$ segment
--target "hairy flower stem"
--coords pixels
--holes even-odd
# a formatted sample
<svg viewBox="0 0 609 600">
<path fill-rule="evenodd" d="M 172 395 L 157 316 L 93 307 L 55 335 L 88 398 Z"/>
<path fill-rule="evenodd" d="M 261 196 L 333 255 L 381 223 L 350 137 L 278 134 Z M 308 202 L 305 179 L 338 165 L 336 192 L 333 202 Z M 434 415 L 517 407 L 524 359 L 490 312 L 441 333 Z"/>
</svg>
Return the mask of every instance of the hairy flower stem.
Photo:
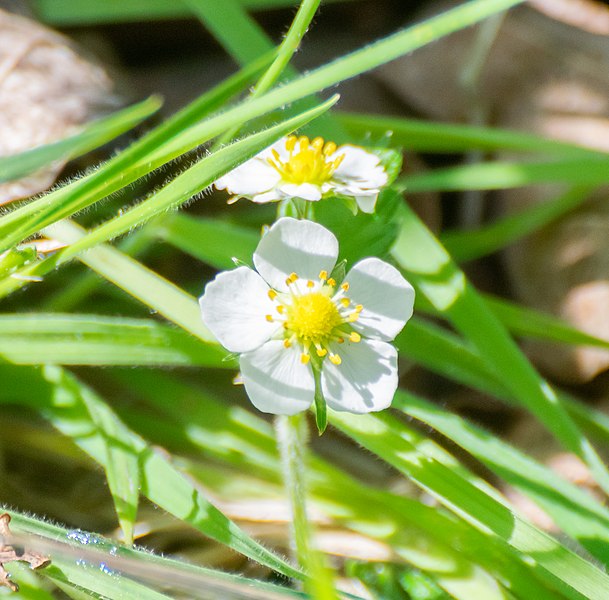
<svg viewBox="0 0 609 600">
<path fill-rule="evenodd" d="M 311 528 L 308 520 L 306 506 L 306 460 L 308 444 L 308 432 L 306 413 L 299 413 L 293 416 L 278 415 L 275 419 L 275 427 L 280 454 L 283 479 L 285 488 L 290 500 L 292 519 L 290 535 L 292 551 L 296 560 L 306 573 L 307 577 L 304 582 L 304 589 L 314 600 L 338 600 L 330 573 L 323 563 L 321 555 L 312 547 L 311 536 Z"/>
</svg>

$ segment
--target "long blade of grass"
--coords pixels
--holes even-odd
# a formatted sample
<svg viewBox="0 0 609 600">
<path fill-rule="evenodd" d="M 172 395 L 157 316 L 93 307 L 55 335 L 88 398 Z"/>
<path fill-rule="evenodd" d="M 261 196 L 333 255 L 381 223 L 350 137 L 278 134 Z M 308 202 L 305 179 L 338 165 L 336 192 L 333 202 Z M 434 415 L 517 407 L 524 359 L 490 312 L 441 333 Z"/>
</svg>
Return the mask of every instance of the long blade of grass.
<svg viewBox="0 0 609 600">
<path fill-rule="evenodd" d="M 609 577 L 590 563 L 574 554 L 551 537 L 537 529 L 513 512 L 505 505 L 473 485 L 453 470 L 450 464 L 445 465 L 442 458 L 426 438 L 402 422 L 397 421 L 388 413 L 357 415 L 332 412 L 331 422 L 362 445 L 388 462 L 435 497 L 443 504 L 482 531 L 492 532 L 511 546 L 536 561 L 537 567 L 530 565 L 540 577 L 544 577 L 550 587 L 556 586 L 558 591 L 568 598 L 587 598 L 591 600 L 603 594 L 609 583 Z"/>
<path fill-rule="evenodd" d="M 139 366 L 149 365 L 182 366 L 198 366 L 220 368 L 235 368 L 235 361 L 227 359 L 226 353 L 219 346 L 203 343 L 182 330 L 166 326 L 149 319 L 135 319 L 106 317 L 95 315 L 69 315 L 32 313 L 28 314 L 0 314 L 0 356 L 14 364 L 27 365 L 45 364 L 107 366 L 112 365 Z"/>
<path fill-rule="evenodd" d="M 467 261 L 482 257 L 500 249 L 552 222 L 581 205 L 590 195 L 594 188 L 589 186 L 572 188 L 554 200 L 535 205 L 517 214 L 509 215 L 481 228 L 464 232 L 447 232 L 442 234 L 440 238 L 445 247 L 455 261 Z"/>
<path fill-rule="evenodd" d="M 553 518 L 561 528 L 579 542 L 593 555 L 605 564 L 609 558 L 609 511 L 597 502 L 588 494 L 560 477 L 554 472 L 494 436 L 467 422 L 458 416 L 421 398 L 399 390 L 393 403 L 394 407 L 432 427 L 466 450 L 505 481 L 514 486 L 534 501 Z"/>
<path fill-rule="evenodd" d="M 434 152 L 441 153 L 469 152 L 473 150 L 488 151 L 505 150 L 545 154 L 568 157 L 595 158 L 606 156 L 604 153 L 565 142 L 549 139 L 515 130 L 425 121 L 404 118 L 337 112 L 335 116 L 352 134 L 359 136 L 370 135 L 374 138 L 380 138 L 389 134 L 392 144 L 407 149 L 430 153 Z"/>
<path fill-rule="evenodd" d="M 50 571 L 46 570 L 39 572 L 55 581 L 60 581 L 62 571 L 69 583 L 101 594 L 99 579 L 104 579 L 103 585 L 107 585 L 104 575 L 113 575 L 117 585 L 112 589 L 112 594 L 123 585 L 126 579 L 133 578 L 147 583 L 155 588 L 175 592 L 188 593 L 190 597 L 205 600 L 216 600 L 220 598 L 231 600 L 247 598 L 254 600 L 282 600 L 292 598 L 305 598 L 304 594 L 296 592 L 287 588 L 237 575 L 191 565 L 184 561 L 154 555 L 150 551 L 121 545 L 112 540 L 79 530 L 71 530 L 39 520 L 10 510 L 16 541 L 50 556 L 53 562 L 59 569 Z M 83 569 L 78 569 L 78 562 L 87 564 L 87 579 L 82 576 Z M 136 595 L 126 598 L 144 598 L 148 597 Z M 72 566 L 66 573 L 66 565 Z"/>
<path fill-rule="evenodd" d="M 82 239 L 58 253 L 58 264 L 100 243 L 108 241 L 144 223 L 151 218 L 168 210 L 178 207 L 206 188 L 221 176 L 247 160 L 282 137 L 321 115 L 337 102 L 339 97 L 335 95 L 324 103 L 312 109 L 261 132 L 249 136 L 221 149 L 201 160 L 155 193 L 154 197 L 139 204 L 92 230 Z"/>
<path fill-rule="evenodd" d="M 109 454 L 108 443 L 117 451 L 122 451 L 134 456 L 140 469 L 141 493 L 162 508 L 201 531 L 206 535 L 261 563 L 289 577 L 300 577 L 298 571 L 253 540 L 203 497 L 201 493 L 158 452 L 148 447 L 144 440 L 132 432 L 119 420 L 106 403 L 69 373 L 59 367 L 44 367 L 42 372 L 24 367 L 13 367 L 2 374 L 4 381 L 11 381 L 12 391 L 0 390 L 0 402 L 14 402 L 16 388 L 21 385 L 30 390 L 23 399 L 37 409 L 60 431 L 72 439 L 82 449 L 106 469 Z M 96 411 L 96 418 L 91 418 L 91 406 Z M 0 372 L 12 367 L 0 365 Z M 108 422 L 113 426 L 108 429 Z"/>
<path fill-rule="evenodd" d="M 415 287 L 476 346 L 481 355 L 516 399 L 543 423 L 567 449 L 575 453 L 588 464 L 598 483 L 604 490 L 609 491 L 609 472 L 590 443 L 559 402 L 555 392 L 539 375 L 524 356 L 499 322 L 441 245 L 407 206 L 402 204 L 401 210 L 403 217 L 400 233 L 391 254 L 404 269 Z"/>
<path fill-rule="evenodd" d="M 163 164 L 233 126 L 322 90 L 335 84 L 386 63 L 417 48 L 522 2 L 524 0 L 473 0 L 465 4 L 419 24 L 401 31 L 321 67 L 260 97 L 249 100 L 188 130 L 165 143 L 160 149 L 149 153 L 150 146 L 135 145 L 130 152 L 124 152 L 97 172 L 95 177 L 83 179 L 70 189 L 70 194 L 64 197 L 64 191 L 60 190 L 44 197 L 41 204 L 35 203 L 34 211 L 44 205 L 44 210 L 32 216 L 25 225 L 15 228 L 14 219 L 20 220 L 22 213 L 0 217 L 0 251 L 11 248 L 25 238 L 60 218 L 64 218 L 87 206 Z M 133 164 L 134 159 L 139 162 L 126 173 L 124 168 Z"/>
<path fill-rule="evenodd" d="M 43 209 L 48 209 L 55 205 L 61 205 L 81 195 L 86 194 L 91 203 L 119 190 L 160 165 L 163 161 L 137 168 L 132 168 L 137 161 L 154 152 L 170 140 L 177 138 L 186 130 L 192 127 L 212 111 L 217 110 L 248 85 L 256 74 L 273 59 L 269 54 L 254 62 L 208 91 L 136 142 L 118 156 L 110 160 L 97 171 L 58 190 L 31 202 L 0 217 L 0 228 L 6 233 L 16 229 Z"/>
<path fill-rule="evenodd" d="M 71 259 L 80 253 L 126 232 L 159 214 L 179 206 L 207 187 L 220 176 L 271 144 L 278 139 L 324 112 L 338 100 L 336 96 L 317 107 L 285 121 L 271 128 L 240 140 L 208 156 L 171 181 L 157 192 L 154 196 L 117 216 L 77 239 L 72 238 L 70 245 L 52 256 L 23 268 L 10 279 L 0 280 L 0 295 L 9 293 L 33 277 L 39 277 Z M 56 231 L 60 224 L 54 228 L 47 228 L 46 234 L 68 242 Z"/>
<path fill-rule="evenodd" d="M 404 191 L 414 192 L 441 191 L 491 190 L 517 188 L 535 184 L 550 183 L 563 183 L 580 186 L 598 186 L 606 183 L 609 179 L 609 159 L 605 157 L 591 157 L 544 162 L 490 162 L 439 169 L 425 173 L 401 176 L 397 182 L 397 187 Z"/>
<path fill-rule="evenodd" d="M 186 3 L 163 0 L 33 0 L 32 3 L 38 18 L 48 23 L 63 27 L 72 26 L 95 25 L 106 23 L 168 19 L 183 19 L 191 16 L 191 11 Z M 254 11 L 269 9 L 278 9 L 297 5 L 298 0 L 239 0 L 239 5 L 246 9 Z M 327 0 L 327 2 L 345 2 L 349 0 Z"/>
</svg>

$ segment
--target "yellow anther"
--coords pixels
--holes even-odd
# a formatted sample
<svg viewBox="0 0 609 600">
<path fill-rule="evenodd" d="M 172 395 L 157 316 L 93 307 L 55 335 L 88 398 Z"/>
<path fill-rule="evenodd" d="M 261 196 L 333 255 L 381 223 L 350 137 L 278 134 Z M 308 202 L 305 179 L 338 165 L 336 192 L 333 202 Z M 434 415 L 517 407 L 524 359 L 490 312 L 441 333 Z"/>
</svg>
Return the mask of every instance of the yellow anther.
<svg viewBox="0 0 609 600">
<path fill-rule="evenodd" d="M 318 348 L 316 351 L 316 352 L 319 357 L 323 357 L 327 354 L 327 350 L 324 348 Z"/>
<path fill-rule="evenodd" d="M 324 144 L 324 140 L 318 136 L 311 143 L 305 135 L 299 138 L 290 135 L 285 142 L 285 146 L 288 156 L 282 158 L 274 148 L 267 161 L 279 174 L 283 181 L 296 184 L 308 183 L 317 186 L 321 186 L 332 178 L 334 172 L 339 165 L 344 155 L 334 158 L 329 158 L 336 148 L 335 143 Z"/>
<path fill-rule="evenodd" d="M 331 362 L 335 365 L 340 365 L 342 361 L 340 356 L 336 354 L 330 354 L 329 357 L 330 362 Z"/>
<path fill-rule="evenodd" d="M 265 317 L 267 322 L 274 322 L 273 316 L 269 314 L 268 313 Z"/>
<path fill-rule="evenodd" d="M 341 153 L 333 162 L 332 160 L 331 167 L 332 171 L 335 171 L 340 165 L 343 161 L 345 157 L 345 155 Z"/>
<path fill-rule="evenodd" d="M 323 154 L 327 156 L 328 156 L 332 154 L 336 151 L 337 147 L 335 143 L 330 141 L 326 143 L 323 149 Z"/>
<path fill-rule="evenodd" d="M 349 340 L 352 342 L 357 343 L 361 341 L 361 335 L 355 331 L 350 333 Z"/>
<path fill-rule="evenodd" d="M 340 344 L 344 343 L 344 341 L 345 341 L 343 337 L 338 337 L 336 341 Z"/>
<path fill-rule="evenodd" d="M 347 298 L 342 298 L 341 297 L 340 302 L 344 307 L 348 307 L 350 303 L 350 300 Z"/>
<path fill-rule="evenodd" d="M 355 306 L 355 311 L 360 312 L 363 310 L 363 305 L 361 304 L 359 304 Z"/>
<path fill-rule="evenodd" d="M 285 339 L 283 343 L 283 344 L 285 348 L 290 348 L 292 345 L 291 341 L 289 339 Z"/>
<path fill-rule="evenodd" d="M 289 280 L 290 278 L 291 282 L 296 282 L 294 281 L 298 280 L 298 275 L 294 272 L 293 272 L 289 275 Z"/>
<path fill-rule="evenodd" d="M 329 278 L 326 283 L 327 283 L 327 285 L 331 287 L 335 287 L 336 286 L 336 282 L 335 279 L 331 278 Z"/>
<path fill-rule="evenodd" d="M 283 305 L 278 305 L 276 308 L 277 312 L 280 314 L 284 314 L 285 308 L 285 306 Z"/>
<path fill-rule="evenodd" d="M 286 139 L 286 149 L 291 153 L 294 149 L 297 140 L 297 136 L 291 135 Z"/>
<path fill-rule="evenodd" d="M 345 282 L 341 284 L 341 287 L 344 291 L 348 291 L 350 287 L 349 283 L 347 282 Z"/>
<path fill-rule="evenodd" d="M 302 364 L 308 364 L 310 360 L 310 355 L 305 353 L 302 353 L 300 359 Z"/>
<path fill-rule="evenodd" d="M 273 300 L 277 297 L 278 293 L 275 290 L 271 289 L 268 292 L 268 297 L 272 300 Z"/>
<path fill-rule="evenodd" d="M 307 287 L 309 288 L 313 288 L 315 284 L 314 283 L 313 281 L 309 280 L 307 282 Z"/>
<path fill-rule="evenodd" d="M 326 281 L 328 277 L 328 273 L 326 270 L 322 270 L 319 274 L 319 279 L 322 281 Z"/>
<path fill-rule="evenodd" d="M 358 312 L 354 312 L 347 317 L 347 321 L 350 322 L 354 322 L 358 320 L 360 315 L 359 314 Z"/>
</svg>

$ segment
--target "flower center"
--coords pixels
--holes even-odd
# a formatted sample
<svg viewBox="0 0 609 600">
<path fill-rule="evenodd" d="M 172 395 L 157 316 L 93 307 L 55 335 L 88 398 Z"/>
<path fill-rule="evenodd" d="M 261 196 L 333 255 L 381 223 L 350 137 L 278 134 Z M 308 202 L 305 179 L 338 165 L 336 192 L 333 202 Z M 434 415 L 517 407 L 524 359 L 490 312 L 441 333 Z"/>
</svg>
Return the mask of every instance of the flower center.
<svg viewBox="0 0 609 600">
<path fill-rule="evenodd" d="M 287 311 L 286 329 L 293 332 L 300 342 L 319 344 L 329 339 L 335 327 L 342 323 L 342 319 L 336 306 L 328 296 L 321 292 L 313 292 L 299 297 L 295 297 L 293 303 Z"/>
<path fill-rule="evenodd" d="M 341 357 L 330 349 L 330 343 L 342 344 L 347 339 L 354 343 L 360 342 L 361 336 L 349 325 L 358 320 L 364 306 L 352 302 L 345 294 L 349 289 L 349 284 L 345 281 L 338 289 L 334 279 L 328 278 L 327 271 L 320 271 L 318 282 L 300 280 L 296 273 L 292 273 L 286 281 L 289 291 L 283 294 L 272 289 L 267 294 L 274 303 L 278 316 L 266 315 L 266 320 L 270 322 L 283 322 L 283 345 L 288 348 L 297 343 L 302 347 L 301 360 L 304 364 L 310 362 L 312 348 L 321 360 L 326 356 L 335 365 L 341 364 Z"/>
<path fill-rule="evenodd" d="M 329 180 L 344 158 L 344 155 L 340 155 L 333 160 L 328 160 L 329 156 L 335 153 L 337 147 L 335 143 L 331 142 L 324 143 L 324 140 L 320 137 L 315 138 L 311 143 L 305 135 L 298 138 L 294 136 L 289 136 L 285 143 L 288 154 L 287 160 L 283 160 L 276 150 L 272 150 L 273 158 L 268 159 L 269 164 L 278 171 L 284 181 L 295 184 L 311 183 L 317 185 L 321 185 Z M 298 144 L 298 150 L 295 149 Z"/>
</svg>

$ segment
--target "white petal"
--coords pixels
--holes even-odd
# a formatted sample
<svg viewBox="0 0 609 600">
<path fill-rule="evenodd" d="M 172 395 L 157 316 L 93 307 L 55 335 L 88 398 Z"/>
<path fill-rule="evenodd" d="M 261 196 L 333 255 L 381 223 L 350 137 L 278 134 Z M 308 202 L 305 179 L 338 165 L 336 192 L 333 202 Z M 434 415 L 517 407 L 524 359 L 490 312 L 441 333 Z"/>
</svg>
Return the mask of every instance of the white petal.
<svg viewBox="0 0 609 600">
<path fill-rule="evenodd" d="M 214 186 L 220 190 L 226 189 L 230 194 L 244 196 L 248 197 L 265 192 L 273 188 L 281 179 L 279 173 L 267 163 L 265 159 L 259 155 L 244 163 L 215 182 Z"/>
<path fill-rule="evenodd" d="M 269 191 L 262 193 L 254 195 L 250 198 L 252 202 L 259 203 L 265 203 L 279 201 L 284 198 L 275 187 Z"/>
<path fill-rule="evenodd" d="M 355 181 L 363 188 L 377 188 L 386 184 L 388 179 L 384 168 L 381 166 L 379 157 L 358 147 L 350 145 L 342 145 L 327 160 L 331 160 L 342 154 L 344 157 L 333 175 L 333 179 L 340 181 L 347 182 Z"/>
<path fill-rule="evenodd" d="M 203 321 L 222 345 L 231 352 L 247 352 L 260 346 L 265 342 L 279 329 L 280 324 L 266 321 L 266 315 L 276 313 L 274 304 L 268 296 L 269 287 L 255 271 L 243 266 L 234 270 L 220 273 L 213 281 L 207 284 L 203 295 L 199 300 Z"/>
<path fill-rule="evenodd" d="M 290 273 L 295 272 L 302 279 L 317 280 L 321 270 L 326 270 L 329 274 L 334 267 L 338 254 L 338 242 L 336 238 L 329 230 L 314 222 L 285 217 L 278 220 L 261 240 L 254 254 L 253 260 L 256 268 L 262 277 L 274 288 L 281 291 L 287 291 L 285 280 Z"/>
<path fill-rule="evenodd" d="M 378 192 L 373 194 L 361 195 L 356 195 L 355 198 L 357 204 L 359 208 L 362 212 L 370 214 L 374 212 L 375 207 L 378 196 Z"/>
<path fill-rule="evenodd" d="M 415 293 L 413 288 L 395 267 L 377 258 L 373 257 L 364 259 L 356 264 L 347 274 L 344 281 L 349 283 L 349 289 L 346 295 L 355 303 L 363 306 L 359 319 L 352 324 L 353 328 L 367 337 L 388 341 L 394 339 L 404 326 L 407 320 L 412 316 Z"/>
<path fill-rule="evenodd" d="M 305 410 L 311 405 L 314 397 L 314 379 L 310 364 L 302 364 L 300 359 L 301 349 L 295 346 L 285 348 L 282 340 L 272 340 L 252 352 L 248 352 L 240 356 L 240 370 L 247 394 L 254 406 L 261 411 L 266 413 L 292 415 Z"/>
<path fill-rule="evenodd" d="M 339 354 L 342 360 L 341 365 L 335 365 L 326 359 L 323 363 L 321 380 L 323 393 L 329 407 L 335 410 L 362 413 L 382 410 L 388 407 L 391 403 L 398 384 L 397 363 L 397 350 L 386 342 L 362 339 L 359 343 L 346 342 L 342 344 L 336 344 L 330 349 Z"/>
<path fill-rule="evenodd" d="M 322 192 L 319 186 L 309 183 L 298 184 L 288 183 L 283 183 L 278 186 L 282 194 L 287 197 L 294 198 L 301 198 L 310 201 L 316 201 L 320 200 L 322 196 Z"/>
</svg>

